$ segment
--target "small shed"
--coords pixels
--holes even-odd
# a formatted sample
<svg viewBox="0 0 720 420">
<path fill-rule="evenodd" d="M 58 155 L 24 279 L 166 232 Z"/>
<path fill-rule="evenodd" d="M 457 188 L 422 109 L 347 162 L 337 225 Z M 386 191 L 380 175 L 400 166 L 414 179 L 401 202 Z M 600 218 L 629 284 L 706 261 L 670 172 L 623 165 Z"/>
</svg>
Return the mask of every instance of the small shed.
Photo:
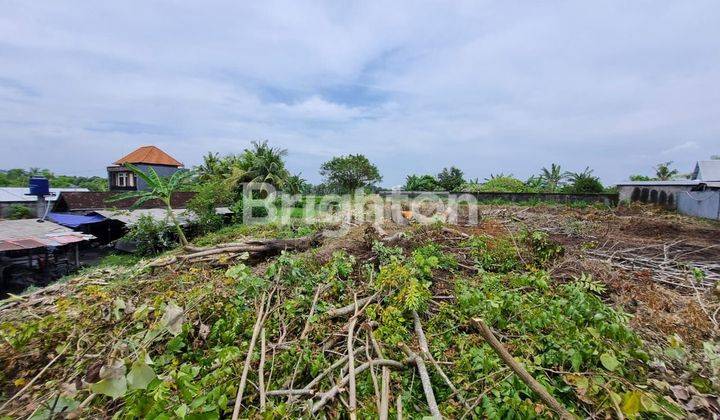
<svg viewBox="0 0 720 420">
<path fill-rule="evenodd" d="M 94 239 L 93 235 L 77 232 L 48 220 L 43 221 L 39 219 L 24 219 L 20 220 L 0 220 L 0 292 L 20 291 L 29 285 L 38 283 L 45 284 L 52 279 L 67 274 L 80 266 L 80 257 L 79 244 Z"/>
</svg>

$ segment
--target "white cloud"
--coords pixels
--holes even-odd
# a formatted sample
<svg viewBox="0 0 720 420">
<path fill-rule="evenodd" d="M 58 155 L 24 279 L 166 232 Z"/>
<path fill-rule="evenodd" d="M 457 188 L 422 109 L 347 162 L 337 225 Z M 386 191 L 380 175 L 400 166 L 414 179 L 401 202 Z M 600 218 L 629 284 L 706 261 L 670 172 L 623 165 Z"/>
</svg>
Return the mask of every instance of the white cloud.
<svg viewBox="0 0 720 420">
<path fill-rule="evenodd" d="M 398 184 L 407 173 L 436 172 L 444 166 L 459 165 L 469 176 L 483 178 L 492 172 L 509 172 L 525 177 L 553 161 L 575 170 L 590 165 L 609 183 L 649 169 L 659 161 L 671 159 L 681 168 L 714 152 L 720 132 L 718 80 L 720 76 L 720 29 L 713 18 L 720 13 L 720 5 L 713 1 L 632 3 L 617 1 L 534 3 L 521 2 L 387 3 L 362 2 L 351 4 L 284 1 L 257 3 L 218 1 L 196 5 L 173 2 L 5 2 L 0 12 L 0 167 L 43 166 L 66 173 L 101 173 L 105 165 L 135 146 L 154 142 L 188 164 L 198 163 L 205 151 L 237 152 L 259 138 L 289 149 L 291 168 L 317 182 L 319 163 L 335 154 L 364 152 L 380 164 L 387 185 Z"/>
</svg>

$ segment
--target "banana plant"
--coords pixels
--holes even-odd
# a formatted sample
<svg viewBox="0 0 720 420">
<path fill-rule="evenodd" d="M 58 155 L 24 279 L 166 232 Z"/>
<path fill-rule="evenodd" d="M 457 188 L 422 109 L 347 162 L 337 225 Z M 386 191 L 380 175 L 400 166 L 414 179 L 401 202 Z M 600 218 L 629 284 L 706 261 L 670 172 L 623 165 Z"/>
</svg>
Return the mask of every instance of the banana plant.
<svg viewBox="0 0 720 420">
<path fill-rule="evenodd" d="M 171 198 L 173 193 L 178 191 L 186 182 L 191 175 L 190 171 L 178 171 L 174 173 L 168 178 L 160 177 L 153 168 L 148 168 L 147 172 L 143 171 L 137 167 L 129 163 L 124 165 L 129 169 L 138 177 L 145 181 L 150 190 L 138 191 L 132 191 L 114 196 L 110 201 L 118 201 L 128 199 L 138 199 L 131 207 L 131 209 L 136 209 L 144 203 L 151 200 L 158 200 L 162 202 L 166 208 L 168 217 L 175 227 L 177 232 L 180 243 L 184 246 L 188 245 L 187 239 L 173 211 L 171 204 Z"/>
</svg>

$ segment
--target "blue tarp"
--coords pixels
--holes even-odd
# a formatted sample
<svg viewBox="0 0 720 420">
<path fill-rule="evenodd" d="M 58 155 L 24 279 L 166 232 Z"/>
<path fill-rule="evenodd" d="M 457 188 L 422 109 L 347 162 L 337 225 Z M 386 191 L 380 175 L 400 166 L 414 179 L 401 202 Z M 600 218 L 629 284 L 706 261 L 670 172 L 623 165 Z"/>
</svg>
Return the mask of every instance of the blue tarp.
<svg viewBox="0 0 720 420">
<path fill-rule="evenodd" d="M 52 212 L 48 214 L 48 219 L 58 224 L 71 228 L 76 228 L 82 225 L 90 224 L 104 221 L 107 219 L 103 216 L 98 214 L 85 215 L 81 215 L 65 213 L 52 213 Z"/>
</svg>

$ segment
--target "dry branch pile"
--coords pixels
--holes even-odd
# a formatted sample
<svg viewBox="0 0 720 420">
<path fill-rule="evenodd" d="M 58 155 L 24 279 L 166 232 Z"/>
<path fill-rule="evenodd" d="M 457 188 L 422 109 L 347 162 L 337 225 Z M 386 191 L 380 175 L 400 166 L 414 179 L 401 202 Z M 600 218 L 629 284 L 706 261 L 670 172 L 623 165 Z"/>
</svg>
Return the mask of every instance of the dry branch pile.
<svg viewBox="0 0 720 420">
<path fill-rule="evenodd" d="M 159 416 L 221 418 L 324 416 L 357 418 L 406 416 L 461 417 L 684 416 L 691 412 L 706 416 L 716 412 L 720 358 L 713 343 L 706 344 L 707 358 L 674 335 L 666 342 L 647 342 L 629 327 L 629 315 L 609 307 L 614 278 L 604 283 L 599 270 L 580 277 L 568 271 L 573 261 L 598 261 L 629 273 L 648 268 L 678 284 L 696 267 L 709 273 L 685 291 L 692 303 L 702 293 L 702 308 L 710 318 L 717 302 L 710 297 L 717 267 L 705 261 L 693 261 L 686 248 L 665 247 L 661 266 L 656 254 L 633 254 L 632 246 L 580 246 L 562 214 L 547 215 L 536 209 L 487 209 L 497 220 L 485 220 L 479 227 L 417 226 L 354 227 L 344 238 L 326 238 L 318 233 L 296 237 L 271 237 L 271 229 L 263 228 L 264 239 L 251 239 L 182 250 L 170 256 L 132 266 L 91 270 L 66 283 L 0 306 L 2 393 L 0 414 L 15 417 L 155 417 Z M 669 377 L 694 359 L 706 364 L 699 370 L 685 372 L 685 382 Z M 602 226 L 604 215 L 590 208 L 587 225 Z M 604 230 L 597 229 L 584 235 L 597 245 Z M 572 210 L 570 218 L 578 218 L 581 210 Z"/>
</svg>

